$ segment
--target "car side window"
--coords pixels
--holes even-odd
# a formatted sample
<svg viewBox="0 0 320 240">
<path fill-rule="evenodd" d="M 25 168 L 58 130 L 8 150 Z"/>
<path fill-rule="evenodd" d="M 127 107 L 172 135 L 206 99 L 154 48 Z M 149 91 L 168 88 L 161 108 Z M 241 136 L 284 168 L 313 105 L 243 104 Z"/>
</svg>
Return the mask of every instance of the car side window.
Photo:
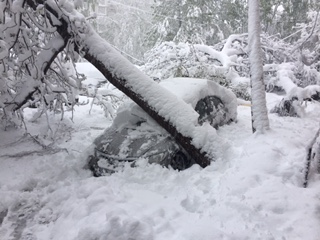
<svg viewBox="0 0 320 240">
<path fill-rule="evenodd" d="M 221 124 L 224 119 L 226 115 L 226 111 L 225 110 L 224 105 L 220 98 L 216 96 L 207 96 L 207 97 L 200 99 L 196 105 L 195 110 L 199 115 L 199 116 L 198 120 L 199 124 L 203 124 L 205 122 L 209 122 L 212 126 L 216 128 Z"/>
</svg>

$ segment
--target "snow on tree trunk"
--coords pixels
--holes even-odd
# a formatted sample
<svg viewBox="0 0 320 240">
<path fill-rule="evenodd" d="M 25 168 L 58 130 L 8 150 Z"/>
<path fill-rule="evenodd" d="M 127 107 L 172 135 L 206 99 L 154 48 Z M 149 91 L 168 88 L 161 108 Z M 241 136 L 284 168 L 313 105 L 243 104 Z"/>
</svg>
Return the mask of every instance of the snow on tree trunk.
<svg viewBox="0 0 320 240">
<path fill-rule="evenodd" d="M 260 39 L 260 33 L 261 29 L 260 25 L 259 6 L 260 0 L 249 0 L 248 22 L 249 40 L 249 53 L 250 69 L 250 73 L 252 94 L 252 106 L 251 110 L 252 116 L 252 126 L 253 132 L 263 132 L 269 128 L 269 124 L 268 113 L 266 105 L 265 87 L 263 79 L 263 72 L 262 53 Z"/>
<path fill-rule="evenodd" d="M 35 9 L 39 4 L 44 5 L 47 12 L 47 18 L 53 22 L 60 21 L 56 25 L 58 33 L 63 37 L 67 35 L 71 36 L 76 50 L 81 54 L 100 71 L 110 82 L 134 101 L 156 121 L 156 122 L 170 133 L 176 141 L 200 166 L 205 167 L 210 164 L 211 160 L 215 160 L 215 153 L 214 146 L 218 144 L 217 136 L 214 129 L 209 125 L 198 126 L 198 116 L 192 107 L 163 88 L 149 78 L 140 71 L 99 36 L 85 20 L 84 17 L 75 10 L 71 3 L 64 1 L 60 4 L 50 0 L 46 1 L 40 0 L 27 0 L 27 4 Z"/>
</svg>

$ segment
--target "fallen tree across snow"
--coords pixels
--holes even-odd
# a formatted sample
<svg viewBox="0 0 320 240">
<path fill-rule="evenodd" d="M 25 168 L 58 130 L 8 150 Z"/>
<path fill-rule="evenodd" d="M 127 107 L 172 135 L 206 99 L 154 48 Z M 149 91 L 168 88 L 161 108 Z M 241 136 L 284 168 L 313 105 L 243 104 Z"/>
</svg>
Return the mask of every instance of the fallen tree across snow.
<svg viewBox="0 0 320 240">
<path fill-rule="evenodd" d="M 134 101 L 160 125 L 172 135 L 178 144 L 182 146 L 186 151 L 200 166 L 205 167 L 216 158 L 214 149 L 212 148 L 216 141 L 217 136 L 214 129 L 208 125 L 199 126 L 197 121 L 198 115 L 192 108 L 184 102 L 161 87 L 155 82 L 146 76 L 121 55 L 96 33 L 81 14 L 75 10 L 73 3 L 64 1 L 40 0 L 27 0 L 26 2 L 35 12 L 40 8 L 44 10 L 43 14 L 63 38 L 65 45 L 69 47 L 68 51 L 76 51 L 96 67 L 110 82 Z M 57 51 L 54 47 L 51 51 Z M 35 90 L 31 88 L 30 93 Z M 73 45 L 73 49 L 69 48 Z"/>
</svg>

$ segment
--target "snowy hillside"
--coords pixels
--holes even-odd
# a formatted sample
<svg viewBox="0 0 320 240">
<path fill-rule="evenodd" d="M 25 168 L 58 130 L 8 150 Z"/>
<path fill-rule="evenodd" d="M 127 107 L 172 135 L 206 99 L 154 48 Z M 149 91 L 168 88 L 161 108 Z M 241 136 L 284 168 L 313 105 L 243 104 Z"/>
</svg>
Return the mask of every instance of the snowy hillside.
<svg viewBox="0 0 320 240">
<path fill-rule="evenodd" d="M 103 110 L 95 104 L 89 115 L 90 105 L 76 106 L 72 123 L 70 111 L 65 113 L 64 119 L 60 121 L 61 115 L 49 114 L 50 129 L 45 115 L 35 122 L 30 122 L 36 109 L 25 109 L 25 123 L 31 135 L 25 135 L 24 127 L 17 129 L 0 129 L 0 239 L 7 240 L 15 239 L 32 240 L 95 240 L 168 240 L 257 239 L 318 240 L 320 235 L 320 178 L 313 172 L 307 189 L 303 188 L 306 147 L 318 129 L 320 117 L 320 103 L 309 103 L 306 108 L 304 118 L 279 117 L 274 114 L 269 114 L 271 130 L 264 135 L 252 135 L 250 106 L 238 106 L 238 122 L 220 128 L 216 133 L 227 142 L 223 146 L 224 158 L 203 169 L 196 165 L 184 171 L 179 172 L 156 165 L 149 165 L 142 159 L 136 168 L 126 167 L 123 172 L 119 172 L 110 176 L 95 178 L 84 167 L 92 142 L 113 120 L 105 118 Z M 279 95 L 268 93 L 267 98 L 269 110 L 282 99 Z M 91 84 L 98 80 L 100 76 L 92 74 Z M 79 102 L 86 102 L 87 98 L 81 97 Z"/>
</svg>

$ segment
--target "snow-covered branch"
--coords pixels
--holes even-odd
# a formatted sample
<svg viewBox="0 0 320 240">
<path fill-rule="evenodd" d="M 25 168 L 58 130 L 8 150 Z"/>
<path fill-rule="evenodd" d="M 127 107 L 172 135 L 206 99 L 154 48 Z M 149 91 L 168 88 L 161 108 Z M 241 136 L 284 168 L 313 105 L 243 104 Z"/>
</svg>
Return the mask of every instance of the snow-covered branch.
<svg viewBox="0 0 320 240">
<path fill-rule="evenodd" d="M 27 106 L 34 105 L 38 102 L 45 105 L 41 108 L 50 109 L 51 100 L 63 101 L 67 104 L 75 104 L 77 91 L 73 90 L 81 87 L 81 79 L 77 76 L 72 76 L 65 71 L 67 62 L 75 57 L 73 52 L 68 52 L 68 46 L 73 45 L 70 43 L 71 35 L 62 22 L 46 8 L 43 3 L 37 3 L 31 0 L 25 1 L 7 1 L 7 5 L 3 10 L 3 20 L 0 25 L 0 59 L 2 63 L 0 66 L 0 113 L 4 113 L 6 120 L 10 119 L 12 114 L 18 110 Z M 60 29 L 61 34 L 57 34 L 57 28 Z M 67 97 L 61 97 L 64 93 Z M 58 55 L 62 56 L 59 61 Z"/>
</svg>

